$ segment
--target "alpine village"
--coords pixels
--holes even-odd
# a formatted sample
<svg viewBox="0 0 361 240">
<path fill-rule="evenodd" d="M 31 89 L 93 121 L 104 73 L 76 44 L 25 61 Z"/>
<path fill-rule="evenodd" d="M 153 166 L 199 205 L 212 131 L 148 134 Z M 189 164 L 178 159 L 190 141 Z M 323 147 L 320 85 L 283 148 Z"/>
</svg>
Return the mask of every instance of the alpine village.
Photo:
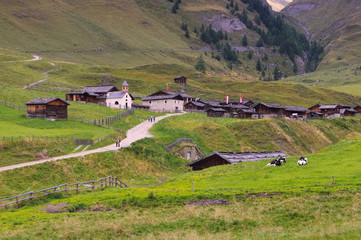
<svg viewBox="0 0 361 240">
<path fill-rule="evenodd" d="M 361 0 L 93 0 L 81 1 L 59 0 L 5 0 L 0 2 L 0 188 L 0 239 L 256 239 L 361 239 Z"/>
</svg>

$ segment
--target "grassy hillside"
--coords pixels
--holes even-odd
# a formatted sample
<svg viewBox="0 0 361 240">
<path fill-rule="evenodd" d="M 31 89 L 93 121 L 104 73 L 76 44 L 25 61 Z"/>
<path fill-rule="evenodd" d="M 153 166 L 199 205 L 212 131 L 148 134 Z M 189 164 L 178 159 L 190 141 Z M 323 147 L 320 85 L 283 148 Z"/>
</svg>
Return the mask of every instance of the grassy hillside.
<svg viewBox="0 0 361 240">
<path fill-rule="evenodd" d="M 287 82 L 294 82 L 299 84 L 321 88 L 325 88 L 358 96 L 361 96 L 361 66 L 358 62 L 358 64 L 349 65 L 327 70 L 319 70 L 315 72 L 302 75 L 294 76 L 289 77 L 281 80 Z"/>
<path fill-rule="evenodd" d="M 326 54 L 318 69 L 331 69 L 337 67 L 360 62 L 361 58 L 360 52 L 361 48 L 360 42 L 361 36 L 360 31 L 361 33 L 359 2 L 358 0 L 346 1 L 338 0 L 334 1 L 320 0 L 295 0 L 280 12 L 286 15 L 294 17 L 304 24 L 311 34 L 313 40 L 319 40 L 326 45 Z"/>
<path fill-rule="evenodd" d="M 64 97 L 67 92 L 73 89 L 81 89 L 85 86 L 94 85 L 115 85 L 120 86 L 125 79 L 130 85 L 130 92 L 138 99 L 160 89 L 165 89 L 168 82 L 172 91 L 184 91 L 188 94 L 206 99 L 224 99 L 224 96 L 228 95 L 235 100 L 239 98 L 239 93 L 242 93 L 243 98 L 255 101 L 274 102 L 284 104 L 310 106 L 318 102 L 337 102 L 354 105 L 359 104 L 361 98 L 318 88 L 281 82 L 265 82 L 241 73 L 236 73 L 230 76 L 220 74 L 214 75 L 205 75 L 195 70 L 177 65 L 150 65 L 133 68 L 121 68 L 106 66 L 93 66 L 51 61 L 47 59 L 34 62 L 18 62 L 14 63 L 0 62 L 2 75 L 0 75 L 0 92 L 3 101 L 8 101 L 20 105 L 36 97 Z M 117 111 L 90 104 L 83 104 L 71 102 L 69 109 L 69 116 L 87 118 L 86 114 L 92 118 L 98 118 L 117 115 Z M 188 77 L 188 87 L 173 83 L 173 78 L 179 75 L 184 75 Z M 46 80 L 28 89 L 23 89 L 24 85 L 42 80 Z M 213 61 L 210 56 L 205 56 L 206 62 Z"/>
<path fill-rule="evenodd" d="M 270 151 L 281 150 L 292 156 L 296 155 L 314 153 L 318 152 L 325 147 L 338 141 L 348 136 L 360 136 L 361 130 L 361 117 L 329 120 L 318 120 L 306 122 L 280 119 L 251 120 L 245 119 L 219 118 L 210 118 L 203 114 L 188 114 L 162 120 L 162 124 L 155 125 L 151 130 L 157 140 L 166 145 L 171 143 L 182 137 L 186 137 L 190 138 L 202 148 L 205 152 L 209 153 L 214 150 L 221 151 L 231 151 L 235 152 L 246 151 Z"/>
<path fill-rule="evenodd" d="M 296 165 L 297 159 L 291 158 L 280 167 L 265 167 L 267 161 L 249 162 L 210 168 L 202 171 L 186 173 L 179 177 L 175 177 L 162 186 L 148 187 L 133 187 L 126 189 L 109 189 L 69 196 L 58 195 L 56 199 L 37 200 L 20 209 L 2 210 L 0 228 L 3 233 L 0 238 L 30 238 L 35 237 L 40 239 L 59 238 L 127 238 L 142 239 L 146 238 L 167 239 L 187 239 L 191 238 L 204 239 L 230 239 L 234 238 L 263 239 L 285 238 L 290 239 L 356 239 L 360 237 L 359 224 L 361 223 L 359 207 L 359 187 L 360 177 L 357 170 L 360 166 L 360 140 L 347 140 L 328 148 L 318 154 L 308 156 L 309 164 L 302 167 Z M 58 203 L 70 203 L 72 207 L 80 209 L 77 213 L 50 214 L 40 210 L 49 202 L 54 205 Z M 231 205 L 215 206 L 186 206 L 190 200 L 215 199 L 226 199 Z M 60 162 L 54 167 L 54 172 L 58 171 L 65 162 Z M 191 181 L 194 181 L 195 191 L 191 190 Z M 332 185 L 332 176 L 335 176 L 336 183 Z M 3 180 L 11 176 L 2 174 Z M 80 166 L 84 160 L 76 163 Z M 88 159 L 88 165 L 94 161 Z M 130 158 L 130 165 L 135 160 Z M 50 181 L 59 175 L 54 175 Z M 144 152 L 147 155 L 138 155 L 152 157 Z M 123 158 L 119 154 L 118 159 Z"/>
</svg>

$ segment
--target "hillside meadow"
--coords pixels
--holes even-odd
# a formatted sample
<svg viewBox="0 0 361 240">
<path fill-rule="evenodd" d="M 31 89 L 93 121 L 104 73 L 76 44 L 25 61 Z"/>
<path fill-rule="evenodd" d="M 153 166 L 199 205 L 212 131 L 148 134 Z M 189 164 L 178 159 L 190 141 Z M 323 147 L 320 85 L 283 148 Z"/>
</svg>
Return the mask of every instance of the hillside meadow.
<svg viewBox="0 0 361 240">
<path fill-rule="evenodd" d="M 151 130 L 155 140 L 167 145 L 183 137 L 187 137 L 192 139 L 197 144 L 208 154 L 214 150 L 227 152 L 230 151 L 236 152 L 249 151 L 271 151 L 280 150 L 292 156 L 302 154 L 317 153 L 325 147 L 349 136 L 357 137 L 361 135 L 361 116 L 355 117 L 327 120 L 329 119 L 314 120 L 306 122 L 302 121 L 286 120 L 282 118 L 278 119 L 265 119 L 253 120 L 249 119 L 217 118 L 207 117 L 206 114 L 196 113 L 192 113 L 162 120 L 162 124 L 155 125 Z"/>
<path fill-rule="evenodd" d="M 66 238 L 70 239 L 83 238 L 94 239 L 98 238 L 117 239 L 122 238 L 145 239 L 187 239 L 191 238 L 204 239 L 272 239 L 276 238 L 299 239 L 358 239 L 360 235 L 359 226 L 361 222 L 360 213 L 360 176 L 359 172 L 361 143 L 359 139 L 348 139 L 328 147 L 318 154 L 308 155 L 309 164 L 301 167 L 296 165 L 297 158 L 288 158 L 287 163 L 279 167 L 265 167 L 267 161 L 247 162 L 210 168 L 202 171 L 173 174 L 163 185 L 142 187 L 133 183 L 140 180 L 126 181 L 130 188 L 111 188 L 74 195 L 59 195 L 49 198 L 35 200 L 18 209 L 1 210 L 0 239 L 17 238 Z M 62 203 L 69 203 L 71 212 L 52 214 L 39 210 L 45 207 L 45 203 L 55 204 Z M 188 205 L 191 200 L 220 199 L 228 201 L 229 205 L 201 206 Z M 149 163 L 153 156 L 144 152 L 138 156 L 145 163 Z M 180 169 L 180 164 L 170 158 L 165 165 L 179 164 L 179 169 L 174 165 L 166 171 Z M 151 144 L 150 140 L 142 140 L 143 144 Z M 141 142 L 131 148 L 141 148 Z M 194 182 L 194 191 L 192 191 L 191 182 Z M 62 165 L 67 161 L 58 161 Z M 336 177 L 332 185 L 332 176 Z M 7 176 L 2 173 L 2 179 Z M 29 169 L 36 168 L 40 166 L 34 166 Z"/>
</svg>

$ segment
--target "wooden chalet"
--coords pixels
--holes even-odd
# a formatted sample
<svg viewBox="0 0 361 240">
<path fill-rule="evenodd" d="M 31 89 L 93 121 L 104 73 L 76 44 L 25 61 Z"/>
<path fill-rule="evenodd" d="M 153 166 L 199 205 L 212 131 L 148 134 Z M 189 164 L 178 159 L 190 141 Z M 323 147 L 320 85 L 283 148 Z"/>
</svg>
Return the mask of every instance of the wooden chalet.
<svg viewBox="0 0 361 240">
<path fill-rule="evenodd" d="M 320 108 L 321 104 L 317 103 L 319 104 L 316 104 L 308 108 L 310 111 L 315 112 L 320 112 Z"/>
<path fill-rule="evenodd" d="M 255 112 L 258 116 L 258 118 L 273 118 L 277 117 L 284 116 L 284 110 L 285 112 L 284 106 L 280 105 L 281 104 L 269 103 L 264 103 L 260 102 L 260 103 L 253 104 L 252 107 L 253 108 L 255 109 Z"/>
<path fill-rule="evenodd" d="M 319 107 L 320 111 L 324 116 L 340 113 L 341 108 L 342 109 L 341 105 L 337 104 L 332 104 L 334 105 L 322 105 Z"/>
<path fill-rule="evenodd" d="M 253 108 L 241 108 L 236 111 L 237 115 L 236 117 L 241 118 L 252 118 L 252 115 L 255 113 L 255 109 Z"/>
<path fill-rule="evenodd" d="M 243 103 L 241 103 L 247 106 L 250 107 L 255 103 L 251 100 L 243 100 Z"/>
<path fill-rule="evenodd" d="M 115 86 L 88 86 L 83 89 L 79 91 L 71 91 L 66 94 L 66 100 L 69 101 L 73 101 L 89 103 L 105 103 L 107 94 L 111 92 L 119 91 L 119 89 Z"/>
<path fill-rule="evenodd" d="M 206 104 L 203 103 L 198 101 L 191 101 L 185 104 L 184 105 L 185 110 L 188 112 L 200 112 L 198 113 L 204 112 L 204 107 L 205 109 Z"/>
<path fill-rule="evenodd" d="M 186 85 L 184 86 L 188 85 L 186 83 L 187 78 L 184 76 L 178 76 L 174 78 L 174 82 L 179 84 Z"/>
<path fill-rule="evenodd" d="M 340 112 L 340 113 L 342 117 L 346 117 L 355 116 L 357 113 L 357 111 L 351 108 L 343 108 L 345 109 L 341 109 Z"/>
<path fill-rule="evenodd" d="M 230 164 L 235 164 L 241 162 L 252 161 L 256 161 L 268 159 L 273 159 L 281 157 L 289 157 L 281 151 L 269 152 L 236 152 L 238 153 L 230 152 L 218 152 L 216 151 L 212 153 L 189 163 L 184 165 L 192 167 L 192 170 L 200 170 L 214 166 Z"/>
<path fill-rule="evenodd" d="M 225 117 L 226 115 L 226 110 L 225 110 L 222 108 L 210 108 L 205 112 L 207 113 L 207 117 Z"/>
<path fill-rule="evenodd" d="M 311 111 L 307 113 L 307 119 L 311 120 L 318 119 L 323 117 L 323 114 L 321 112 L 317 111 Z"/>
<path fill-rule="evenodd" d="M 358 105 L 354 107 L 354 110 L 358 113 L 356 114 L 360 114 L 361 112 L 361 105 Z"/>
<path fill-rule="evenodd" d="M 70 104 L 63 100 L 59 98 L 36 98 L 34 99 L 29 101 L 25 103 L 27 106 L 27 117 L 30 118 L 36 118 L 57 119 L 67 119 L 67 108 Z"/>
<path fill-rule="evenodd" d="M 301 106 L 284 106 L 284 114 L 286 117 L 293 118 L 302 118 L 306 117 L 307 109 Z"/>
</svg>

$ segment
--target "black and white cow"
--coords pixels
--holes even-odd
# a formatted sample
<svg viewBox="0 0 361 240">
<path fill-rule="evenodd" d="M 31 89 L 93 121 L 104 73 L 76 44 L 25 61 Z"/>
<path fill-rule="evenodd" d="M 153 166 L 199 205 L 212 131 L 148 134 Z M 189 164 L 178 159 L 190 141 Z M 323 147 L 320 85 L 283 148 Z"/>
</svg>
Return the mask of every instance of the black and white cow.
<svg viewBox="0 0 361 240">
<path fill-rule="evenodd" d="M 275 159 L 268 163 L 266 166 L 281 166 L 282 160 L 281 162 L 281 158 L 277 158 L 279 159 Z"/>
<path fill-rule="evenodd" d="M 306 157 L 301 156 L 298 162 L 297 161 L 297 165 L 302 166 L 303 165 L 307 165 L 308 163 L 308 161 Z"/>
</svg>

